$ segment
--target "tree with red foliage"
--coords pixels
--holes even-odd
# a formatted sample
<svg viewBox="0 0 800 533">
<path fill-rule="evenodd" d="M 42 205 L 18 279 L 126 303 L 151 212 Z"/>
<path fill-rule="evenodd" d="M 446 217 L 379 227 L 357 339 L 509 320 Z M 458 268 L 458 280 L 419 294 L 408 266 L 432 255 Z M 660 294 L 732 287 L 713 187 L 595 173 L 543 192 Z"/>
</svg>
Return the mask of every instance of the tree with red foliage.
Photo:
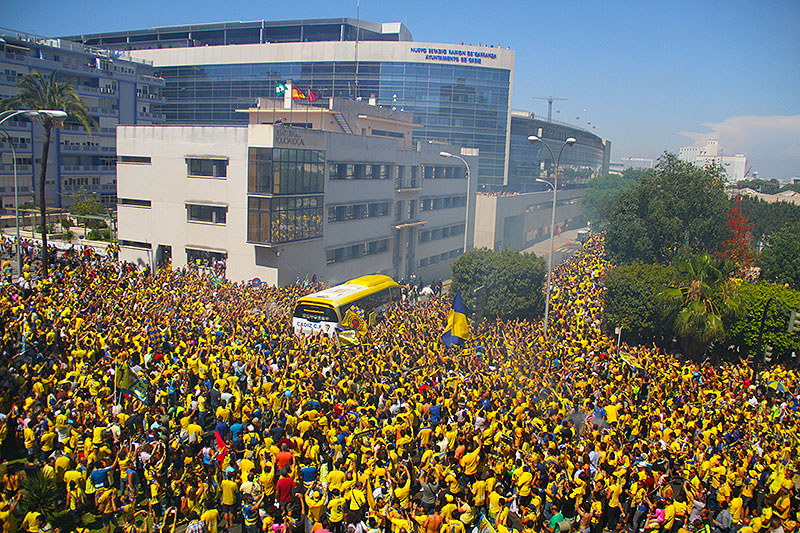
<svg viewBox="0 0 800 533">
<path fill-rule="evenodd" d="M 752 232 L 748 217 L 742 214 L 740 206 L 743 198 L 736 196 L 728 214 L 728 226 L 731 236 L 730 238 L 722 243 L 722 251 L 718 253 L 719 258 L 730 260 L 737 265 L 740 271 L 747 269 L 755 265 L 755 256 L 751 245 L 752 237 Z"/>
</svg>

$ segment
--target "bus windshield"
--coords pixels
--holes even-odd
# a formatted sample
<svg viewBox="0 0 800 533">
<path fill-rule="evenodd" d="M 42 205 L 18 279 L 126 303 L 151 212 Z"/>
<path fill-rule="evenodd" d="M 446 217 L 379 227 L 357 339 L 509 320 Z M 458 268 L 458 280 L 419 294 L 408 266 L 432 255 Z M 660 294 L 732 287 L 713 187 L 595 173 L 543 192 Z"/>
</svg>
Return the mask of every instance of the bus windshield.
<svg viewBox="0 0 800 533">
<path fill-rule="evenodd" d="M 331 322 L 338 323 L 339 319 L 334 309 L 328 306 L 324 305 L 308 303 L 297 303 L 293 317 L 300 318 L 313 322 Z"/>
</svg>

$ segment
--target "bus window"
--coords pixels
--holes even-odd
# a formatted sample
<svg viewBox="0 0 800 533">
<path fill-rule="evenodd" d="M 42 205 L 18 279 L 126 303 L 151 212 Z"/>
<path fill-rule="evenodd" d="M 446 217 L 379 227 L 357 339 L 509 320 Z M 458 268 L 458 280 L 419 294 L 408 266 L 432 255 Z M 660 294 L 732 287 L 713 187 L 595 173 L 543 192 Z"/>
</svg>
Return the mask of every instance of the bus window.
<svg viewBox="0 0 800 533">
<path fill-rule="evenodd" d="M 333 308 L 326 306 L 307 303 L 298 303 L 295 309 L 294 317 L 302 318 L 311 322 L 338 322 L 339 320 L 335 310 Z"/>
<path fill-rule="evenodd" d="M 394 303 L 401 301 L 401 289 L 398 287 L 394 287 L 394 286 L 389 289 L 390 290 L 391 300 Z"/>
</svg>

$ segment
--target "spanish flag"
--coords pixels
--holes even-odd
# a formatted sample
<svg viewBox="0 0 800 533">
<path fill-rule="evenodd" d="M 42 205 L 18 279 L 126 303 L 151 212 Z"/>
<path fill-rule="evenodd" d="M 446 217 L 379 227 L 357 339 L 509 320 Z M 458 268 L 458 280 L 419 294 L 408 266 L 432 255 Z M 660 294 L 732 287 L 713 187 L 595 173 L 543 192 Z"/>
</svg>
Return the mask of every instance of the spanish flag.
<svg viewBox="0 0 800 533">
<path fill-rule="evenodd" d="M 292 100 L 305 100 L 306 98 L 305 94 L 302 91 L 295 87 L 292 87 Z"/>
<path fill-rule="evenodd" d="M 447 346 L 458 345 L 462 345 L 467 338 L 469 333 L 465 310 L 461 294 L 459 289 L 454 299 L 453 303 L 448 315 L 447 325 L 445 330 L 441 337 L 442 342 Z"/>
</svg>

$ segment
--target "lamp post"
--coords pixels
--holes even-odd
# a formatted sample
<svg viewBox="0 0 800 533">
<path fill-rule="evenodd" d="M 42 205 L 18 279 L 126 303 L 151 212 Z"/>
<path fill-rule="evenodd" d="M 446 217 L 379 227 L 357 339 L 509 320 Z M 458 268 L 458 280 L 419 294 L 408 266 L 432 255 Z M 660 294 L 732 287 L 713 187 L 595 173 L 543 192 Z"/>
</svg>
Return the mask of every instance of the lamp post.
<svg viewBox="0 0 800 533">
<path fill-rule="evenodd" d="M 15 215 L 17 246 L 18 272 L 18 276 L 22 276 L 22 262 L 20 233 L 19 212 L 18 189 L 17 164 L 15 148 L 12 140 L 7 132 L 0 130 L 11 147 L 13 160 L 14 191 L 15 207 Z M 0 113 L 0 124 L 16 116 L 22 115 L 29 119 L 43 116 L 48 116 L 54 119 L 63 119 L 67 117 L 67 113 L 60 110 L 8 110 Z"/>
<path fill-rule="evenodd" d="M 574 145 L 577 141 L 573 136 L 568 138 L 562 143 L 557 159 L 548 145 L 539 136 L 531 135 L 527 138 L 531 144 L 535 144 L 539 142 L 546 148 L 555 164 L 553 179 L 552 183 L 537 179 L 536 181 L 548 183 L 553 188 L 553 201 L 551 219 L 551 231 L 549 248 L 548 269 L 547 281 L 545 299 L 545 306 L 544 329 L 545 339 L 548 335 L 550 298 L 553 264 L 554 233 L 556 204 L 557 198 L 558 170 L 561 156 L 565 147 Z"/>
<path fill-rule="evenodd" d="M 467 252 L 469 225 L 469 212 L 470 206 L 471 184 L 471 174 L 469 165 L 466 159 L 458 155 L 445 151 L 441 151 L 439 155 L 448 158 L 455 158 L 463 162 L 466 168 L 467 186 L 466 205 L 465 226 L 464 249 L 464 253 Z"/>
<path fill-rule="evenodd" d="M 18 185 L 17 162 L 15 148 L 12 139 L 6 131 L 0 129 L 0 133 L 10 145 L 12 151 L 14 188 L 15 212 L 16 236 L 17 244 L 16 249 L 18 265 L 18 276 L 22 274 L 22 262 L 21 247 L 20 230 L 18 200 Z"/>
</svg>

